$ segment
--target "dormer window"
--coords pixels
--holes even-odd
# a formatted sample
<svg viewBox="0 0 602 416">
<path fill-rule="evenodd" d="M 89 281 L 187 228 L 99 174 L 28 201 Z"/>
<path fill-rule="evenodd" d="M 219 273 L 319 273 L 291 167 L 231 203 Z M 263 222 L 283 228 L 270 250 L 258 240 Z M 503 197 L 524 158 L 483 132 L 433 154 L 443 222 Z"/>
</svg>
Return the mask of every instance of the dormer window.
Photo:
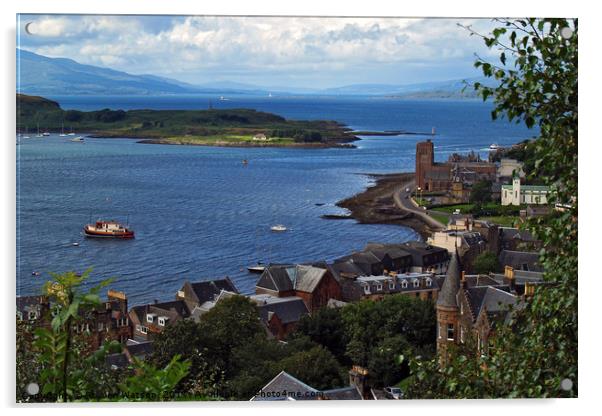
<svg viewBox="0 0 602 416">
<path fill-rule="evenodd" d="M 389 282 L 389 290 L 395 290 L 395 283 L 396 282 L 393 281 Z"/>
<path fill-rule="evenodd" d="M 371 293 L 370 288 L 371 287 L 367 284 L 364 285 L 364 290 L 365 294 L 369 294 Z"/>
<path fill-rule="evenodd" d="M 408 283 L 407 280 L 403 280 L 401 284 L 402 288 L 406 289 L 408 287 Z"/>
<path fill-rule="evenodd" d="M 162 316 L 158 318 L 158 322 L 159 326 L 166 326 L 166 324 L 169 318 L 164 316 Z"/>
<path fill-rule="evenodd" d="M 431 287 L 432 285 L 432 279 L 428 278 L 426 280 L 426 285 L 427 287 Z"/>
<path fill-rule="evenodd" d="M 413 284 L 414 288 L 418 288 L 420 285 L 420 281 L 418 279 L 414 279 L 413 282 Z"/>
<path fill-rule="evenodd" d="M 155 314 L 147 314 L 147 322 L 149 323 L 153 323 L 156 316 Z"/>
<path fill-rule="evenodd" d="M 377 286 L 377 291 L 382 291 L 383 287 L 382 283 L 378 283 Z"/>
</svg>

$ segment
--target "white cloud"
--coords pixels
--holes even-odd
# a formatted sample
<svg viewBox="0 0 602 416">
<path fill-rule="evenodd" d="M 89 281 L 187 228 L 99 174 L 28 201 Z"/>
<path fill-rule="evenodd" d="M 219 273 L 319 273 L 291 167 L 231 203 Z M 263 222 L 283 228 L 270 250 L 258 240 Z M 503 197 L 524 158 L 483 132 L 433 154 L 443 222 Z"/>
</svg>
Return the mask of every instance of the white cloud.
<svg viewBox="0 0 602 416">
<path fill-rule="evenodd" d="M 107 66 L 134 73 L 152 73 L 202 81 L 205 75 L 219 76 L 220 70 L 226 73 L 239 73 L 255 79 L 263 73 L 307 78 L 310 70 L 315 78 L 328 72 L 346 72 L 347 77 L 362 66 L 399 65 L 402 74 L 405 66 L 430 64 L 434 67 L 441 67 L 442 77 L 446 66 L 465 62 L 468 74 L 473 59 L 472 52 L 488 53 L 480 40 L 456 25 L 457 19 L 341 18 L 310 18 L 288 17 L 261 18 L 241 17 L 176 17 L 154 18 L 122 16 L 32 16 L 30 29 L 36 36 L 23 36 L 23 47 L 50 56 L 68 57 L 84 63 Z M 466 20 L 462 24 L 472 24 L 479 30 L 487 32 L 492 25 L 488 20 Z"/>
</svg>

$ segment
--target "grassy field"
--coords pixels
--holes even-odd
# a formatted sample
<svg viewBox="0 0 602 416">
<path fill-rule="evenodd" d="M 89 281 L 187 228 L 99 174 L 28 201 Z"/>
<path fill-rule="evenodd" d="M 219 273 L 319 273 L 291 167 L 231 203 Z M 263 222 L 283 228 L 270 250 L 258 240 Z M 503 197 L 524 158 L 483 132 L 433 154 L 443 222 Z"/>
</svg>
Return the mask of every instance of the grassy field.
<svg viewBox="0 0 602 416">
<path fill-rule="evenodd" d="M 429 212 L 429 215 L 436 220 L 445 225 L 448 223 L 449 219 L 449 218 L 447 215 L 443 214 L 438 214 L 434 212 L 430 211 L 432 212 Z"/>
</svg>

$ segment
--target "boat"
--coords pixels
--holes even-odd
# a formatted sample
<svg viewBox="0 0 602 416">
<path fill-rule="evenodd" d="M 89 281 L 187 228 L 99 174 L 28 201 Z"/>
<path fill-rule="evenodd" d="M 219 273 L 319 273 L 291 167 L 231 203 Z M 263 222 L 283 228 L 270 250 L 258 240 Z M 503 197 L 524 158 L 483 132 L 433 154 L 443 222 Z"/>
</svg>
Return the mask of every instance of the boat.
<svg viewBox="0 0 602 416">
<path fill-rule="evenodd" d="M 50 136 L 50 133 L 46 131 L 41 134 L 43 135 L 41 136 L 46 137 Z"/>
<path fill-rule="evenodd" d="M 287 229 L 284 225 L 280 224 L 279 224 L 272 226 L 270 229 L 275 232 L 282 232 L 287 230 Z"/>
<path fill-rule="evenodd" d="M 76 137 L 69 140 L 72 142 L 84 142 L 84 138 L 81 136 Z"/>
<path fill-rule="evenodd" d="M 248 165 L 248 160 L 247 159 L 243 159 L 242 164 L 244 165 Z"/>
<path fill-rule="evenodd" d="M 250 273 L 263 273 L 263 272 L 265 269 L 267 267 L 260 262 L 259 261 L 256 265 L 248 266 L 247 269 Z"/>
<path fill-rule="evenodd" d="M 40 132 L 39 124 L 38 122 L 37 129 L 37 133 L 35 137 L 43 137 L 43 136 Z"/>
<path fill-rule="evenodd" d="M 87 224 L 83 230 L 86 237 L 103 238 L 109 238 L 130 239 L 134 238 L 134 231 L 119 223 L 113 220 L 107 221 L 98 220 L 93 224 Z"/>
<path fill-rule="evenodd" d="M 494 143 L 493 145 L 492 143 L 489 147 L 489 150 L 497 150 L 501 147 L 500 146 Z"/>
<path fill-rule="evenodd" d="M 66 134 L 64 132 L 64 124 L 62 124 L 61 133 L 60 132 L 59 137 L 66 137 Z"/>
</svg>

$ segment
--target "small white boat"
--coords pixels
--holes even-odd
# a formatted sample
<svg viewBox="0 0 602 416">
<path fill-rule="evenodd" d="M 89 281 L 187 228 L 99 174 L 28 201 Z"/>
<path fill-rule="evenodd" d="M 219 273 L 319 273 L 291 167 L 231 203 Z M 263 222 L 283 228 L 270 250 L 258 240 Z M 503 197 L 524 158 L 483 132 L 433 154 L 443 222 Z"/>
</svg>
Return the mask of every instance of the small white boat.
<svg viewBox="0 0 602 416">
<path fill-rule="evenodd" d="M 74 136 L 76 134 L 73 132 L 71 132 L 66 135 L 70 136 Z"/>
<path fill-rule="evenodd" d="M 48 132 L 44 132 L 43 131 L 42 136 L 46 137 L 50 136 L 50 133 Z"/>
<path fill-rule="evenodd" d="M 489 150 L 497 150 L 501 147 L 500 146 L 494 143 L 493 145 L 492 143 L 489 147 Z"/>
<path fill-rule="evenodd" d="M 280 224 L 279 224 L 272 226 L 270 229 L 275 232 L 282 232 L 287 230 L 287 229 L 284 225 Z"/>
<path fill-rule="evenodd" d="M 69 140 L 72 142 L 78 142 L 82 143 L 84 142 L 84 138 L 81 136 L 77 136 L 79 137 L 76 137 L 72 139 Z"/>
<path fill-rule="evenodd" d="M 263 272 L 265 269 L 266 268 L 264 264 L 258 263 L 258 264 L 250 266 L 247 267 L 247 270 L 251 273 L 263 273 Z"/>
</svg>

